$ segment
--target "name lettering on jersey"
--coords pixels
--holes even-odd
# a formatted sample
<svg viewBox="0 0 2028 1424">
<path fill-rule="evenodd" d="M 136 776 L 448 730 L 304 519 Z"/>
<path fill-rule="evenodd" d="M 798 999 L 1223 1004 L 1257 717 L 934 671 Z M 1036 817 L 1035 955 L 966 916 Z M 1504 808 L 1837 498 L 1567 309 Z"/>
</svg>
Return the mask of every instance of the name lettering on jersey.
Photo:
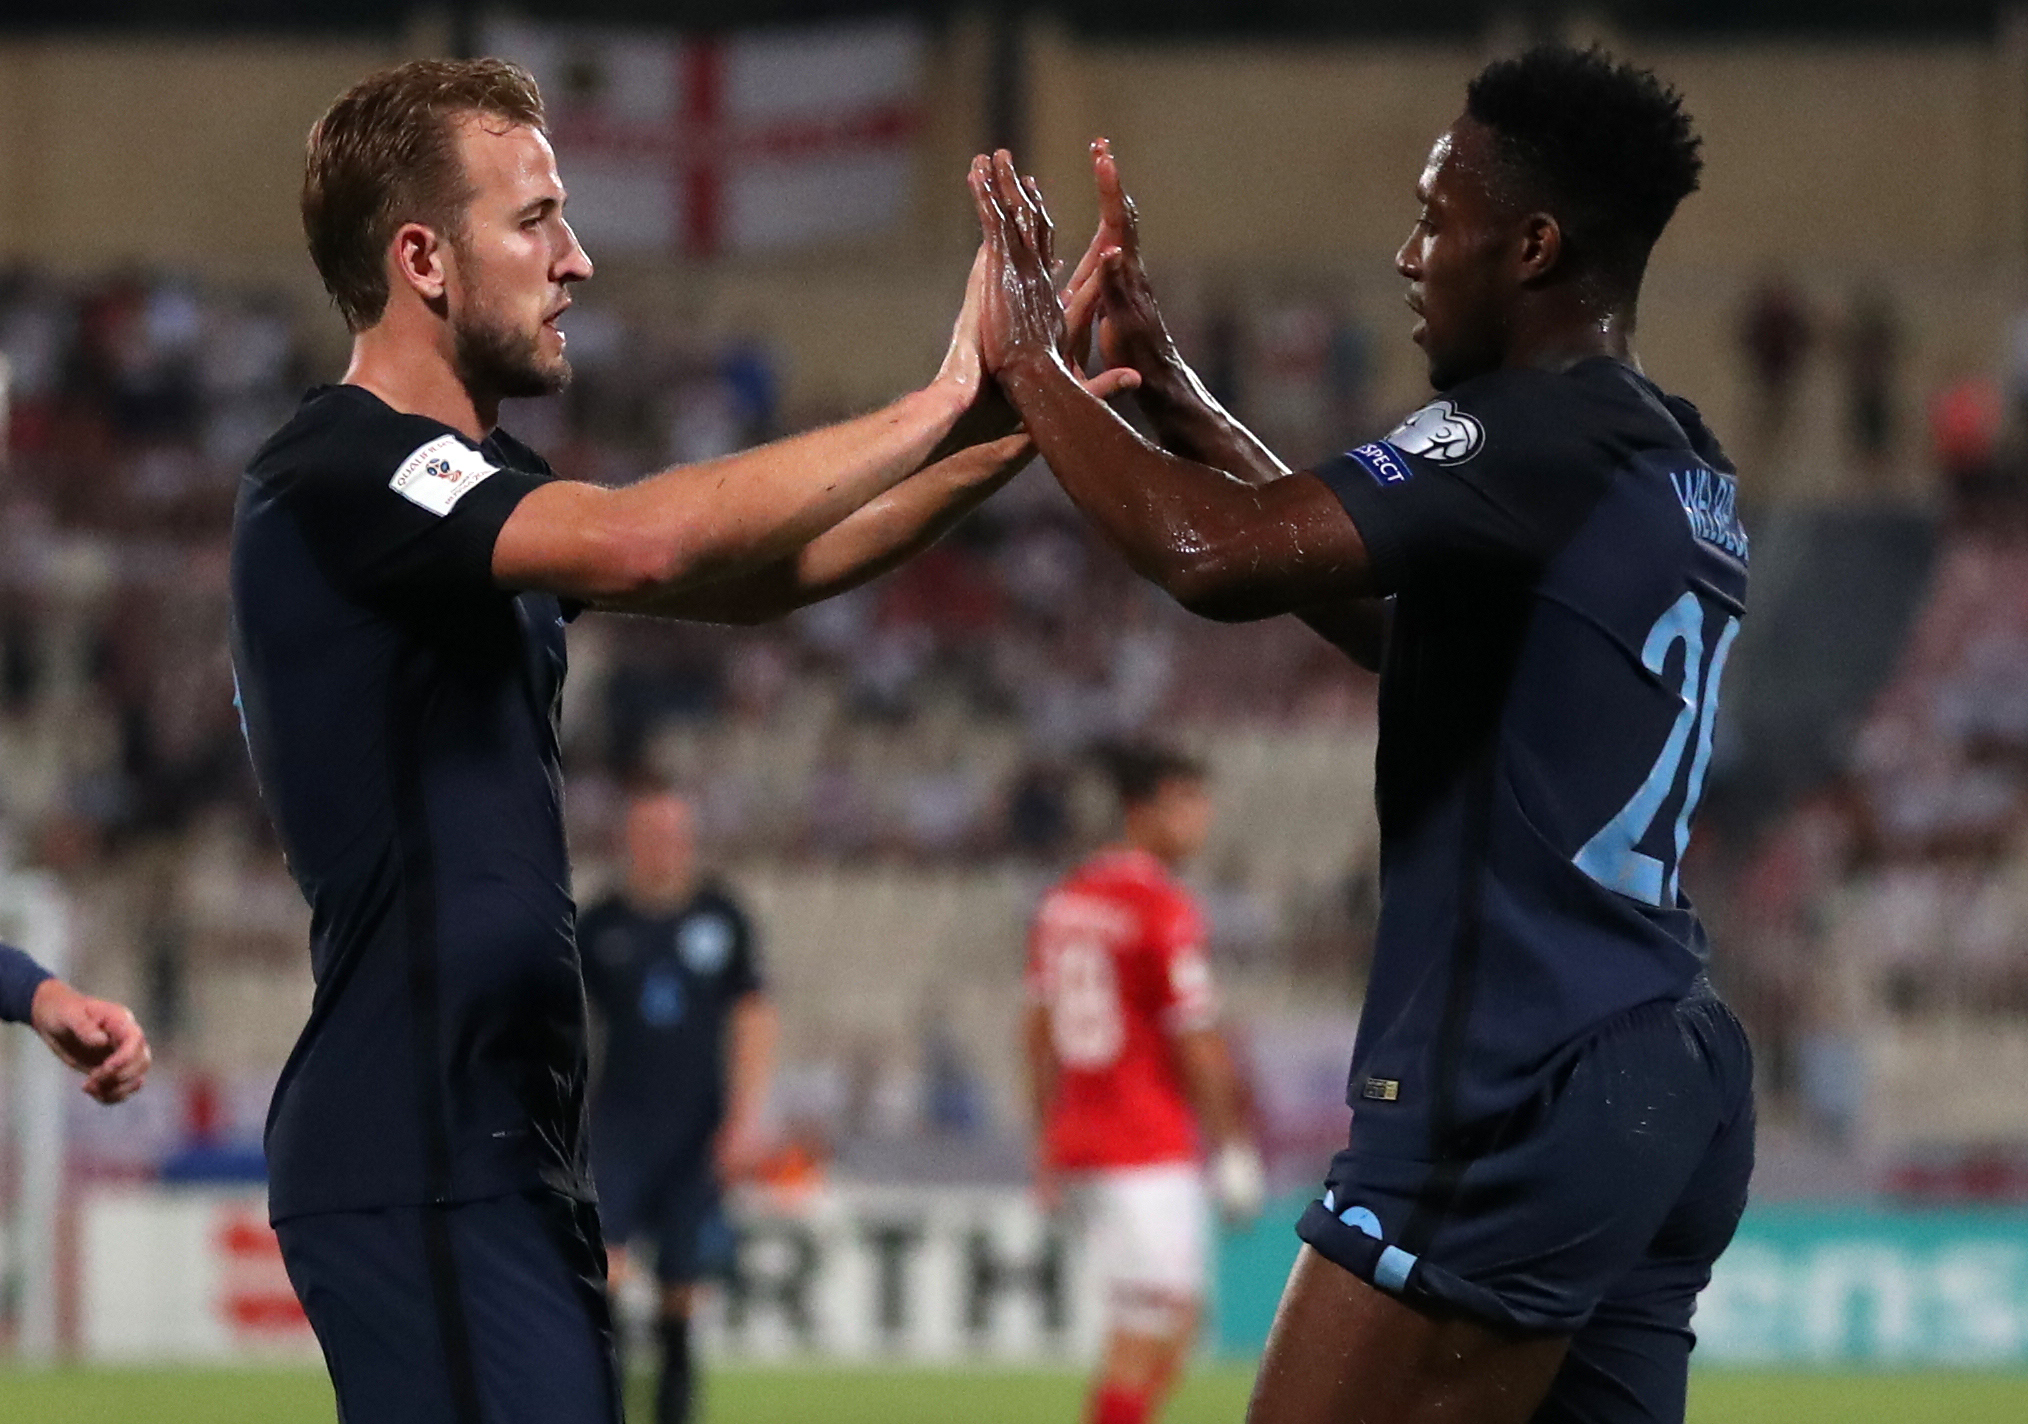
<svg viewBox="0 0 2028 1424">
<path fill-rule="evenodd" d="M 411 502 L 441 517 L 449 514 L 460 499 L 498 470 L 485 457 L 453 435 L 434 438 L 416 449 L 397 467 L 389 487 Z"/>
<path fill-rule="evenodd" d="M 1349 457 L 1361 465 L 1374 480 L 1383 486 L 1393 486 L 1407 482 L 1413 475 L 1413 469 L 1401 453 L 1385 441 L 1375 441 L 1348 452 Z"/>
<path fill-rule="evenodd" d="M 1476 417 L 1458 408 L 1450 400 L 1437 400 L 1414 412 L 1384 438 L 1382 443 L 1408 455 L 1418 456 L 1442 465 L 1455 465 L 1469 460 L 1482 448 L 1485 440 L 1484 426 Z"/>
<path fill-rule="evenodd" d="M 1737 485 L 1734 477 L 1700 465 L 1670 473 L 1670 479 L 1694 537 L 1716 547 L 1742 562 L 1748 560 L 1749 540 L 1738 519 L 1736 507 Z"/>
<path fill-rule="evenodd" d="M 1039 913 L 1039 919 L 1044 930 L 1064 934 L 1085 933 L 1110 941 L 1125 940 L 1135 933 L 1138 923 L 1133 913 L 1106 899 L 1069 893 L 1057 893 L 1046 899 Z"/>
</svg>

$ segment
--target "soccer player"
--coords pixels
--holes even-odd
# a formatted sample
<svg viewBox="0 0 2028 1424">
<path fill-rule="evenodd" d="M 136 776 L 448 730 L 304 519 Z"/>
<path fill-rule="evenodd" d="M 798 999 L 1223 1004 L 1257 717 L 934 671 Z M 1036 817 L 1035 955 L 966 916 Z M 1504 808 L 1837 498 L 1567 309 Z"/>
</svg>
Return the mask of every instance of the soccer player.
<svg viewBox="0 0 2028 1424">
<path fill-rule="evenodd" d="M 1086 1227 L 1088 1248 L 1106 1298 L 1107 1334 L 1087 1413 L 1088 1424 L 1139 1424 L 1156 1416 L 1188 1359 L 1197 1329 L 1207 1262 L 1207 1203 L 1199 1156 L 1209 1146 L 1219 1206 L 1230 1218 L 1252 1217 L 1258 1210 L 1263 1184 L 1259 1156 L 1246 1134 L 1231 1060 L 1219 1029 L 1200 911 L 1174 872 L 1202 847 L 1212 816 L 1202 765 L 1170 748 L 1132 745 L 1112 752 L 1107 764 L 1122 810 L 1122 836 L 1051 889 L 1040 905 L 1031 933 L 1024 1045 L 1034 1116 L 1040 1130 L 1035 1159 L 1038 1194 L 1052 1207 L 1066 1187 Z"/>
<path fill-rule="evenodd" d="M 83 995 L 17 948 L 0 943 L 0 1022 L 27 1023 L 65 1065 L 85 1075 L 82 1090 L 100 1103 L 113 1104 L 124 1100 L 141 1089 L 152 1061 L 150 1047 L 132 1012 L 123 1005 Z"/>
<path fill-rule="evenodd" d="M 232 648 L 246 733 L 263 795 L 312 914 L 313 1008 L 273 1097 L 266 1134 L 271 1204 L 286 1266 L 327 1358 L 342 1418 L 379 1424 L 573 1424 L 617 1419 L 621 1409 L 584 1127 L 587 1034 L 562 821 L 557 719 L 568 620 L 586 607 L 735 622 L 770 617 L 864 580 L 926 545 L 1012 473 L 1029 449 L 980 372 L 975 317 L 983 260 L 976 263 L 947 357 L 930 384 L 867 416 L 613 490 L 557 479 L 534 452 L 494 426 L 502 398 L 555 392 L 569 377 L 560 318 L 592 266 L 564 218 L 565 198 L 534 83 L 515 65 L 481 61 L 414 61 L 368 78 L 339 98 L 310 132 L 300 207 L 311 257 L 354 339 L 343 383 L 317 388 L 255 456 L 239 490 L 232 549 Z"/>
<path fill-rule="evenodd" d="M 1415 224 L 1396 259 L 1437 398 L 1382 439 L 1293 474 L 1205 396 L 1162 332 L 1111 157 L 1098 151 L 1102 226 L 1072 282 L 1102 285 L 1101 349 L 1136 361 L 1158 449 L 1081 392 L 1050 343 L 1062 320 L 1050 277 L 1029 238 L 1043 218 L 1001 159 L 975 162 L 973 182 L 995 267 L 981 319 L 988 362 L 1068 493 L 1139 571 L 1199 613 L 1228 620 L 1301 612 L 1358 655 L 1384 654 L 1377 780 L 1384 888 L 1375 956 L 1351 1065 L 1351 1139 L 1299 1226 L 1300 1250 L 1257 1379 L 1250 1415 L 1259 1424 L 1682 1420 L 1693 1304 L 1742 1212 L 1753 1157 L 1749 1046 L 1706 978 L 1706 940 L 1678 878 L 1711 753 L 1718 687 L 1743 614 L 1749 546 L 1736 518 L 1734 471 L 1694 409 L 1642 375 L 1630 345 L 1649 250 L 1700 174 L 1699 143 L 1673 89 L 1600 53 L 1550 45 L 1487 66 L 1419 175 Z"/>
<path fill-rule="evenodd" d="M 691 807 L 678 794 L 654 789 L 631 797 L 625 820 L 626 877 L 621 890 L 583 912 L 578 929 L 587 994 L 603 1025 L 603 1049 L 591 1109 L 592 1160 L 615 1289 L 630 1269 L 629 1242 L 645 1237 L 652 1245 L 660 1297 L 657 1331 L 661 1356 L 656 1402 L 656 1424 L 686 1424 L 694 1394 L 690 1326 L 697 1283 L 730 1269 L 732 1241 L 719 1190 L 753 1168 L 773 1064 L 779 1019 L 765 988 L 752 924 L 726 889 L 698 875 Z"/>
</svg>

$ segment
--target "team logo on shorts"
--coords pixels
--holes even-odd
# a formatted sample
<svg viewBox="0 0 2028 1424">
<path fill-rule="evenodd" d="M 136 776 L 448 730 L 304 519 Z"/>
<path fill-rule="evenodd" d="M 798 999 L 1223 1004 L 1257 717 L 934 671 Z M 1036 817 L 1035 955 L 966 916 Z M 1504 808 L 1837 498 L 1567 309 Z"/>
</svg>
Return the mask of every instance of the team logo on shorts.
<svg viewBox="0 0 2028 1424">
<path fill-rule="evenodd" d="M 715 975 L 723 969 L 730 958 L 734 937 L 732 927 L 720 916 L 707 914 L 694 917 L 685 921 L 677 931 L 677 950 L 683 961 L 693 972 L 701 976 Z"/>
<path fill-rule="evenodd" d="M 1484 443 L 1484 429 L 1478 419 L 1447 400 L 1438 400 L 1416 411 L 1386 436 L 1383 443 L 1409 455 L 1418 456 L 1443 465 L 1459 464 L 1472 458 Z"/>
</svg>

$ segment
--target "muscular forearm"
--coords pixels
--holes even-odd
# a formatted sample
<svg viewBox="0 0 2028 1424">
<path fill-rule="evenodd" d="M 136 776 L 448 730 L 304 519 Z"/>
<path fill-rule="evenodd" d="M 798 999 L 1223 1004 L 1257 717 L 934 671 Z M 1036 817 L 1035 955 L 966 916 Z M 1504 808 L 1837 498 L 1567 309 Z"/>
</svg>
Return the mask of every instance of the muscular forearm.
<svg viewBox="0 0 2028 1424">
<path fill-rule="evenodd" d="M 1032 1121 L 1039 1132 L 1047 1118 L 1048 1110 L 1056 1089 L 1057 1066 L 1051 1039 L 1047 1008 L 1032 1002 L 1023 1014 L 1023 1058 L 1025 1080 Z"/>
<path fill-rule="evenodd" d="M 1202 616 L 1235 620 L 1263 617 L 1363 590 L 1363 552 L 1340 507 L 1314 480 L 1281 479 L 1256 487 L 1220 469 L 1151 446 L 1103 404 L 1085 393 L 1058 360 L 1031 358 L 1006 366 L 998 378 L 1049 466 L 1074 502 L 1138 573 Z"/>
<path fill-rule="evenodd" d="M 753 624 L 771 620 L 879 577 L 931 546 L 1028 463 L 1035 449 L 1025 436 L 1015 435 L 964 449 L 932 464 L 858 510 L 789 557 L 749 575 L 667 596 L 639 610 L 661 616 L 720 623 Z"/>
<path fill-rule="evenodd" d="M 1223 471 L 1255 487 L 1289 474 L 1289 469 L 1240 422 L 1218 403 L 1187 363 L 1175 354 L 1152 369 L 1142 370 L 1138 400 L 1165 450 Z"/>
<path fill-rule="evenodd" d="M 773 1003 L 756 992 L 743 998 L 733 1011 L 729 1034 L 726 1119 L 731 1124 L 747 1129 L 757 1122 L 765 1105 L 772 1078 L 779 1035 L 779 1018 Z"/>
<path fill-rule="evenodd" d="M 1188 1030 L 1175 1041 L 1185 1087 L 1207 1142 L 1214 1148 L 1246 1140 L 1246 1136 L 1236 1076 L 1224 1040 L 1215 1028 Z"/>
<path fill-rule="evenodd" d="M 494 547 L 495 578 L 505 587 L 541 589 L 616 609 L 642 608 L 689 589 L 749 574 L 781 561 L 943 453 L 975 393 L 961 383 L 940 380 L 869 415 L 720 459 L 672 469 L 617 491 L 560 480 L 528 493 L 509 519 Z"/>
</svg>

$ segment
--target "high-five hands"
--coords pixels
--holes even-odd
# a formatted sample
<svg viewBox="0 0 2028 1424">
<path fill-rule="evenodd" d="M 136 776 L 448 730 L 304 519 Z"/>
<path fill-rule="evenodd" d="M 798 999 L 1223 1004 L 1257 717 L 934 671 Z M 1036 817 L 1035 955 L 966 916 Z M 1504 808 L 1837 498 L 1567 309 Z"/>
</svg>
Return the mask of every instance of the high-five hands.
<svg viewBox="0 0 2028 1424">
<path fill-rule="evenodd" d="M 980 348 L 987 372 L 996 374 L 1022 359 L 1059 363 L 1075 374 L 1078 362 L 1065 358 L 1070 331 L 1053 280 L 1053 227 L 1036 184 L 1017 175 L 1007 150 L 975 158 L 968 178 L 980 219 L 987 263 L 979 310 Z"/>
<path fill-rule="evenodd" d="M 1007 287 L 1011 260 L 1020 262 L 1028 288 L 1035 336 L 1045 353 L 1053 353 L 1092 395 L 1104 399 L 1142 384 L 1137 371 L 1107 361 L 1095 375 L 1082 375 L 1083 353 L 1089 344 L 1090 303 L 1077 323 L 1067 323 L 1053 285 L 1059 269 L 1054 250 L 1054 226 L 1035 178 L 1016 172 L 1010 155 L 1003 149 L 993 156 L 976 156 L 968 179 L 980 212 L 982 239 L 941 377 L 962 382 L 972 380 L 975 368 L 988 378 L 1006 364 L 1010 308 Z M 1007 430 L 1015 426 L 1012 414 L 989 381 L 976 409 L 979 419 L 995 418 L 1004 410 Z"/>
<path fill-rule="evenodd" d="M 1099 223 L 1090 242 L 1066 286 L 1063 301 L 1075 351 L 1084 351 L 1096 317 L 1099 355 L 1107 366 L 1134 369 L 1146 381 L 1183 364 L 1157 305 L 1140 254 L 1137 210 L 1122 186 L 1109 139 L 1101 137 L 1090 146 L 1099 204 Z"/>
</svg>

